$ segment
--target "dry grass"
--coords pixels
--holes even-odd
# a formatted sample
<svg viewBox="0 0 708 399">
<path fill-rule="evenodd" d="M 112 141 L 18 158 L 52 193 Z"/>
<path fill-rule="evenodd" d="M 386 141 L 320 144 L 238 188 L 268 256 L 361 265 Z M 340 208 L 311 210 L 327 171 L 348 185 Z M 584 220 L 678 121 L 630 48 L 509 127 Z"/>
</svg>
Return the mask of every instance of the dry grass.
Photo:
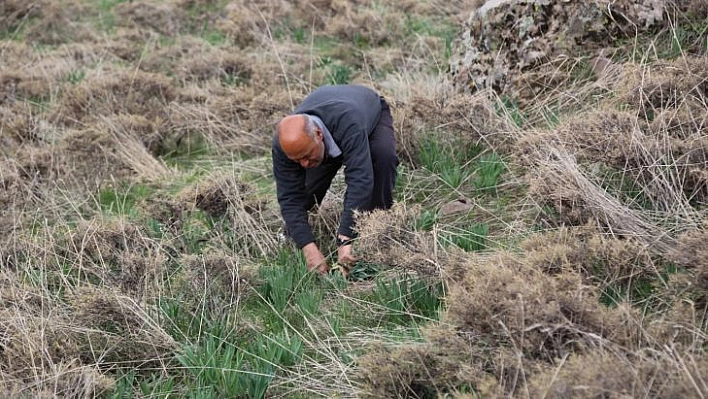
<svg viewBox="0 0 708 399">
<path fill-rule="evenodd" d="M 259 283 L 258 269 L 283 247 L 276 237 L 282 225 L 274 197 L 269 156 L 274 124 L 315 86 L 347 73 L 348 80 L 378 89 L 392 106 L 399 154 L 404 163 L 402 200 L 389 211 L 360 215 L 356 255 L 385 267 L 384 276 L 406 273 L 445 284 L 445 307 L 440 321 L 426 326 L 417 340 L 365 325 L 337 336 L 329 318 L 302 317 L 300 336 L 309 352 L 298 366 L 278 369 L 273 392 L 316 396 L 403 397 L 480 394 L 485 397 L 702 397 L 708 389 L 705 347 L 708 337 L 708 269 L 706 248 L 708 61 L 700 53 L 654 62 L 654 54 L 637 54 L 636 62 L 589 64 L 583 57 L 554 59 L 514 77 L 525 100 L 515 105 L 490 89 L 470 95 L 456 91 L 447 72 L 445 29 L 458 27 L 481 2 L 362 0 L 242 1 L 138 0 L 102 7 L 92 0 L 62 1 L 0 2 L 0 231 L 0 396 L 93 397 L 116 388 L 115 369 L 132 367 L 140 373 L 171 370 L 175 350 L 204 336 L 167 322 L 164 298 L 174 299 L 182 312 L 193 316 L 238 314 Z M 479 195 L 468 183 L 442 195 L 440 178 L 418 169 L 421 139 L 431 136 L 486 148 L 504 156 L 509 170 L 494 194 Z M 470 254 L 441 240 L 453 226 L 470 221 L 491 225 L 488 251 Z M 336 230 L 344 191 L 342 179 L 336 179 L 331 193 L 310 219 L 319 237 L 331 237 Z M 356 295 L 373 290 L 373 283 L 360 283 L 326 297 L 325 308 L 344 301 L 365 315 L 386 312 Z M 451 198 L 473 196 L 473 211 L 440 219 L 428 230 L 415 227 L 426 211 L 435 211 Z M 600 303 L 610 288 L 630 290 L 645 281 L 652 289 L 642 298 L 617 295 L 610 307 Z M 231 328 L 263 332 L 262 320 L 238 319 Z M 686 13 L 706 17 L 706 5 L 696 0 L 685 4 Z M 343 361 L 340 353 L 357 354 L 357 363 Z M 328 255 L 336 252 L 332 241 L 322 245 Z M 199 319 L 198 330 L 210 321 Z"/>
</svg>

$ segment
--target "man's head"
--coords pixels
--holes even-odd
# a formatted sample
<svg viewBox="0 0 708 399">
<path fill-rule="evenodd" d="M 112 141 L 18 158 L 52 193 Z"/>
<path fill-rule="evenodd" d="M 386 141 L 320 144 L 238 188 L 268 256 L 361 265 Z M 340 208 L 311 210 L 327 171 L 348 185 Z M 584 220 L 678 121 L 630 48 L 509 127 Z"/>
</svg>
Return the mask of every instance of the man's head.
<svg viewBox="0 0 708 399">
<path fill-rule="evenodd" d="M 325 149 L 322 132 L 310 119 L 307 115 L 301 114 L 286 116 L 278 124 L 277 129 L 278 139 L 281 147 L 286 156 L 291 160 L 297 162 L 304 168 L 311 168 L 319 166 L 323 162 Z"/>
</svg>

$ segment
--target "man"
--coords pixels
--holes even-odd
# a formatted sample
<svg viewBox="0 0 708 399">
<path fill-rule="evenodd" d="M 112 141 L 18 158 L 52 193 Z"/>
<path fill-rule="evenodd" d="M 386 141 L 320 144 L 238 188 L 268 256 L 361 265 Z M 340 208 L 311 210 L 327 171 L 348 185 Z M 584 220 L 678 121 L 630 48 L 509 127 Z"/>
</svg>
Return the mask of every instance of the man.
<svg viewBox="0 0 708 399">
<path fill-rule="evenodd" d="M 329 265 L 316 243 L 306 213 L 316 204 L 320 204 L 338 170 L 343 164 L 346 187 L 343 210 L 337 235 L 338 259 L 342 265 L 352 265 L 356 260 L 352 253 L 351 240 L 355 238 L 353 214 L 355 210 L 365 211 L 391 208 L 393 201 L 392 193 L 399 161 L 395 151 L 395 143 L 392 118 L 389 107 L 382 97 L 368 87 L 353 85 L 322 86 L 312 92 L 290 115 L 285 117 L 278 123 L 272 144 L 273 171 L 276 182 L 277 196 L 288 234 L 304 253 L 308 269 L 324 274 L 329 270 Z"/>
</svg>

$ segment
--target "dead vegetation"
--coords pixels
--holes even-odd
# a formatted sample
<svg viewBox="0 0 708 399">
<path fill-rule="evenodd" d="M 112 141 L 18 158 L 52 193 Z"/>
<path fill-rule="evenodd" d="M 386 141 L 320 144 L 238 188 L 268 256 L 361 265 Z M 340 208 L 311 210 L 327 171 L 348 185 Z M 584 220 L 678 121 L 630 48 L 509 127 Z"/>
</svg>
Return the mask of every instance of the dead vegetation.
<svg viewBox="0 0 708 399">
<path fill-rule="evenodd" d="M 708 69 L 704 48 L 692 47 L 668 60 L 656 60 L 651 50 L 629 60 L 618 56 L 581 53 L 645 33 L 653 35 L 689 18 L 707 16 L 704 2 L 615 2 L 614 13 L 606 14 L 594 3 L 575 1 L 560 21 L 553 6 L 518 5 L 483 29 L 483 34 L 515 42 L 532 37 L 531 47 L 500 53 L 504 75 L 494 74 L 492 53 L 482 53 L 480 64 L 445 78 L 442 54 L 459 24 L 479 2 L 407 1 L 249 1 L 135 0 L 104 8 L 88 0 L 70 0 L 60 5 L 44 1 L 0 3 L 0 237 L 0 396 L 90 397 L 115 389 L 115 365 L 143 370 L 167 370 L 188 328 L 164 325 L 165 297 L 179 298 L 181 312 L 228 314 L 253 292 L 259 262 L 278 251 L 280 222 L 266 162 L 274 124 L 316 84 L 349 81 L 375 86 L 392 104 L 400 156 L 413 179 L 419 176 L 421 140 L 426 135 L 460 138 L 464 146 L 483 145 L 505 156 L 509 164 L 508 183 L 464 211 L 420 229 L 421 217 L 450 200 L 433 179 L 419 184 L 430 192 L 422 202 L 411 192 L 390 211 L 360 215 L 357 255 L 387 268 L 386 273 L 405 273 L 445 284 L 446 296 L 441 321 L 424 327 L 420 342 L 364 341 L 346 389 L 353 396 L 421 397 L 436 395 L 507 397 L 699 397 L 708 391 L 706 349 L 708 334 L 708 255 L 706 248 Z M 492 226 L 494 240 L 486 252 L 472 253 L 445 241 L 446 227 L 469 216 Z M 311 218 L 319 235 L 331 237 L 340 214 L 341 186 Z M 470 71 L 490 74 L 475 94 L 459 92 L 449 83 Z M 467 182 L 450 193 L 457 199 L 477 192 Z M 526 21 L 496 37 L 510 19 Z M 514 104 L 505 96 L 513 86 L 522 100 Z M 563 32 L 577 34 L 570 40 L 549 42 Z M 603 13 L 598 26 L 583 16 Z M 480 209 L 497 200 L 506 207 Z M 438 31 L 441 16 L 451 23 Z"/>
</svg>

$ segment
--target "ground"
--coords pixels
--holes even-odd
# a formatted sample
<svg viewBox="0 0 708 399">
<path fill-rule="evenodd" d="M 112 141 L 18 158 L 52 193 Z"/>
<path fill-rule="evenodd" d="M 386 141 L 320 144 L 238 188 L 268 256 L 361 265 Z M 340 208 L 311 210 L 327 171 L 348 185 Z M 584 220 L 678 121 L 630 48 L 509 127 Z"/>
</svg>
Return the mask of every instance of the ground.
<svg viewBox="0 0 708 399">
<path fill-rule="evenodd" d="M 702 397 L 707 390 L 708 256 L 706 249 L 708 70 L 705 4 L 697 1 L 618 1 L 607 14 L 603 2 L 520 1 L 514 2 L 319 0 L 277 1 L 157 0 L 11 0 L 0 3 L 0 393 L 9 397 L 540 397 Z M 341 83 L 366 84 L 383 94 L 392 106 L 400 164 L 393 210 L 359 215 L 355 252 L 361 261 L 347 281 L 336 273 L 322 278 L 307 273 L 299 250 L 281 237 L 282 227 L 271 170 L 270 145 L 275 123 L 316 86 Z M 337 261 L 334 240 L 345 187 L 340 175 L 321 207 L 310 215 L 314 230 L 331 262 Z M 586 29 L 573 37 L 577 18 Z"/>
</svg>

